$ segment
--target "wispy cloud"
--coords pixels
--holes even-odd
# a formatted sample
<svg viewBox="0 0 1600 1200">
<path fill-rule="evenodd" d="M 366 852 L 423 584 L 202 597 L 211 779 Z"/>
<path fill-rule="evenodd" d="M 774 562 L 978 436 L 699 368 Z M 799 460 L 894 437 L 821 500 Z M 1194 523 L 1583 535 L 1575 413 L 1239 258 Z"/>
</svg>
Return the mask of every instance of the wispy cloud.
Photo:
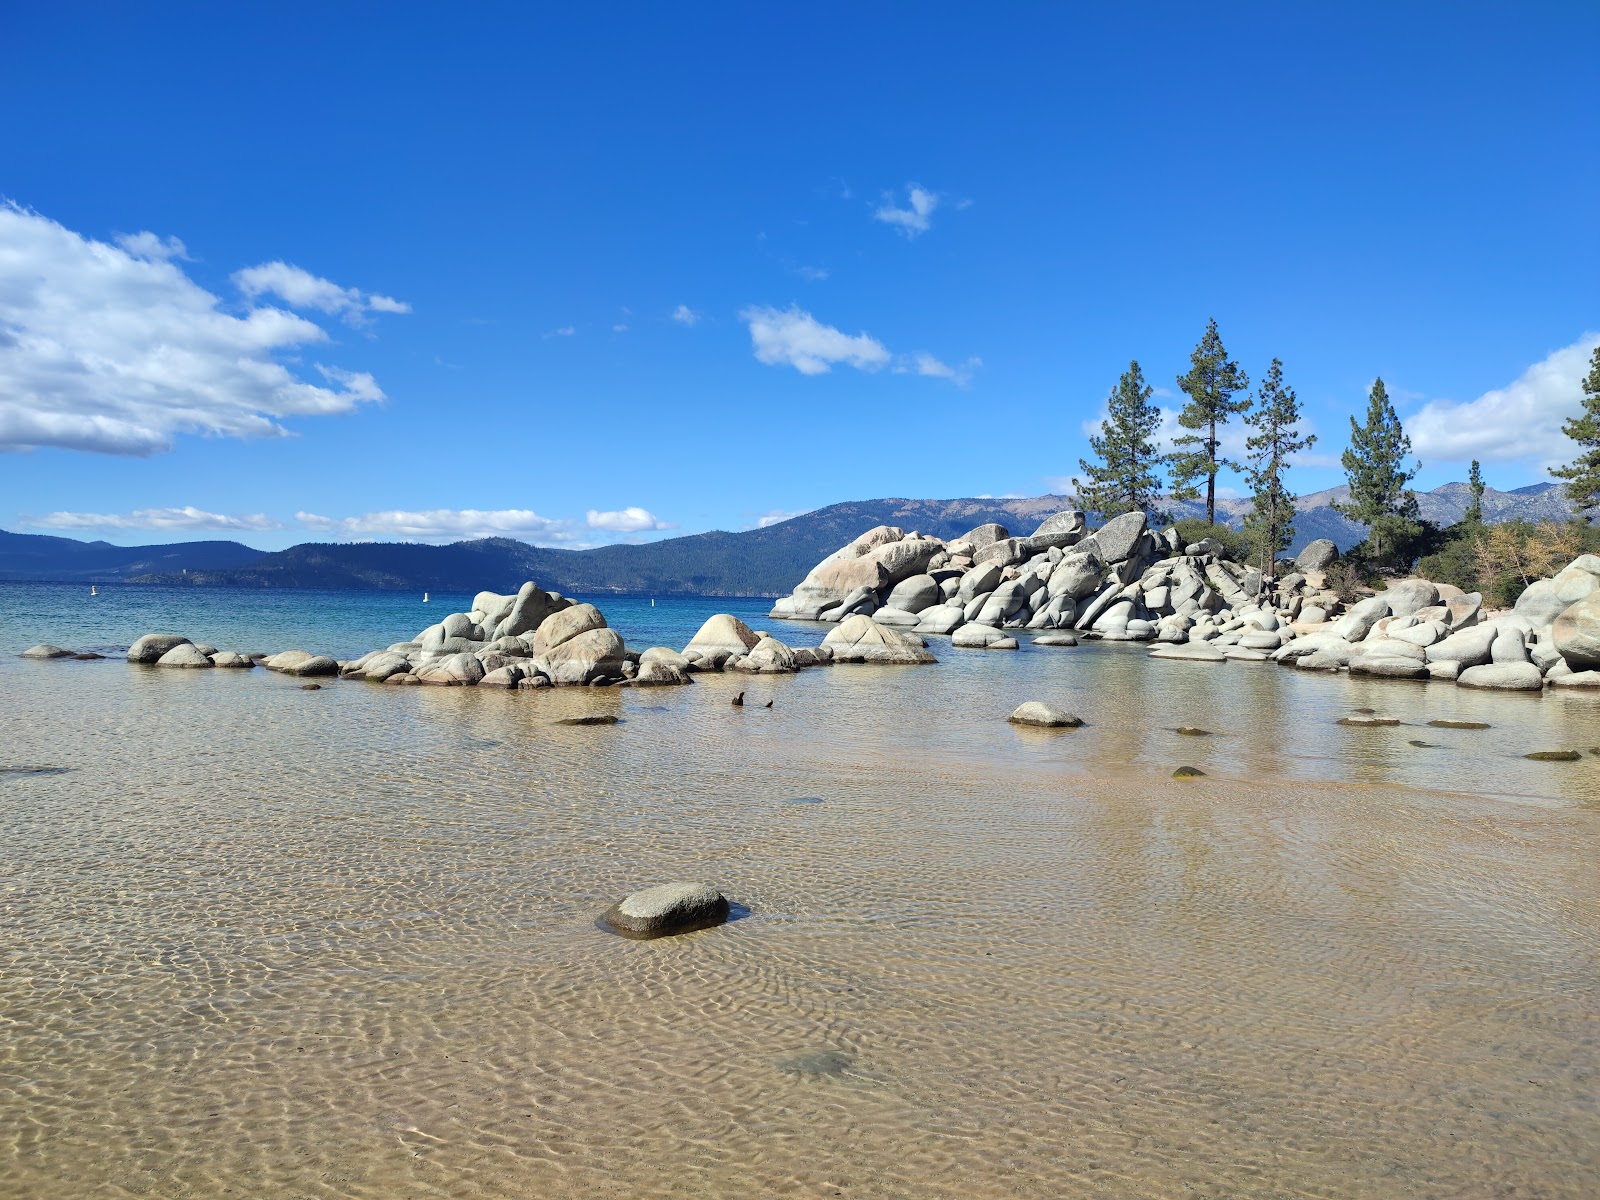
<svg viewBox="0 0 1600 1200">
<path fill-rule="evenodd" d="M 409 304 L 384 295 L 364 293 L 354 287 L 343 287 L 329 280 L 279 260 L 235 271 L 231 278 L 242 294 L 253 300 L 265 296 L 274 296 L 295 309 L 308 309 L 338 316 L 348 324 L 359 326 L 368 323 L 370 313 L 403 314 L 412 312 Z M 160 240 L 147 233 L 134 238 Z M 123 245 L 128 249 L 131 239 L 124 238 Z M 180 254 L 183 248 L 180 241 L 176 246 Z M 140 241 L 141 245 L 149 246 L 149 241 Z M 161 257 L 173 257 L 169 252 Z"/>
<path fill-rule="evenodd" d="M 1470 401 L 1432 400 L 1404 422 L 1418 456 L 1424 461 L 1466 462 L 1474 458 L 1490 462 L 1525 460 L 1541 468 L 1566 462 L 1574 456 L 1575 446 L 1562 431 L 1563 421 L 1580 413 L 1582 396 L 1581 385 L 1600 335 L 1590 332 L 1529 367 L 1507 386 L 1489 391 Z"/>
<path fill-rule="evenodd" d="M 672 320 L 689 327 L 697 325 L 702 319 L 702 315 L 685 304 L 679 304 L 670 316 Z"/>
<path fill-rule="evenodd" d="M 764 529 L 802 515 L 813 510 L 789 510 L 775 509 L 758 516 L 754 527 Z"/>
<path fill-rule="evenodd" d="M 542 335 L 544 339 L 561 338 L 569 338 L 574 336 L 576 332 L 575 326 L 571 325 L 566 325 L 546 332 Z"/>
<path fill-rule="evenodd" d="M 802 279 L 808 282 L 820 282 L 825 281 L 829 278 L 830 272 L 828 268 L 805 265 L 801 265 L 794 268 L 794 273 Z"/>
<path fill-rule="evenodd" d="M 618 511 L 599 511 L 591 509 L 587 511 L 587 524 L 589 528 L 625 533 L 665 530 L 675 528 L 673 523 L 661 521 L 652 513 L 641 507 L 629 507 Z"/>
<path fill-rule="evenodd" d="M 263 514 L 230 515 L 208 512 L 192 506 L 179 507 L 138 509 L 126 514 L 113 514 L 59 511 L 37 518 L 25 518 L 25 523 L 31 527 L 64 530 L 142 530 L 168 532 L 222 531 L 243 532 L 282 529 L 282 523 Z"/>
<path fill-rule="evenodd" d="M 612 326 L 612 331 L 615 333 L 624 333 L 629 331 L 630 327 L 627 323 L 617 323 Z"/>
<path fill-rule="evenodd" d="M 369 536 L 434 541 L 445 541 L 499 537 L 569 541 L 575 536 L 571 531 L 571 522 L 543 517 L 531 510 L 434 509 L 420 511 L 394 510 L 371 512 L 357 516 L 334 518 L 308 512 L 296 512 L 296 518 L 306 529 L 348 536 Z"/>
<path fill-rule="evenodd" d="M 968 358 L 964 363 L 954 366 L 948 365 L 931 354 L 918 353 L 910 356 L 895 366 L 896 373 L 913 373 L 921 376 L 946 379 L 963 388 L 969 386 L 976 370 L 982 366 L 982 359 L 975 357 Z"/>
<path fill-rule="evenodd" d="M 372 375 L 314 363 L 326 387 L 299 378 L 275 356 L 329 342 L 328 333 L 308 318 L 277 307 L 247 305 L 239 315 L 224 310 L 223 301 L 191 280 L 179 264 L 185 252 L 180 241 L 147 233 L 125 234 L 117 245 L 94 241 L 14 204 L 0 203 L 0 450 L 52 447 L 111 454 L 146 455 L 170 449 L 175 435 L 197 433 L 231 437 L 289 436 L 281 418 L 343 413 L 384 397 Z M 271 277 L 292 292 L 290 276 L 276 272 Z M 267 276 L 249 276 L 266 294 Z M 372 297 L 362 297 L 366 309 L 373 312 Z"/>
<path fill-rule="evenodd" d="M 835 363 L 844 363 L 865 371 L 876 371 L 889 363 L 892 357 L 884 345 L 864 332 L 851 336 L 819 321 L 796 306 L 781 310 L 766 306 L 749 306 L 739 313 L 750 329 L 754 355 L 758 361 L 770 365 L 789 365 L 807 375 L 827 374 Z"/>
<path fill-rule="evenodd" d="M 907 184 L 907 202 L 903 207 L 898 204 L 895 193 L 885 193 L 882 202 L 873 214 L 874 219 L 893 226 L 909 238 L 914 238 L 932 229 L 931 217 L 940 204 L 940 196 L 914 183 Z"/>
</svg>

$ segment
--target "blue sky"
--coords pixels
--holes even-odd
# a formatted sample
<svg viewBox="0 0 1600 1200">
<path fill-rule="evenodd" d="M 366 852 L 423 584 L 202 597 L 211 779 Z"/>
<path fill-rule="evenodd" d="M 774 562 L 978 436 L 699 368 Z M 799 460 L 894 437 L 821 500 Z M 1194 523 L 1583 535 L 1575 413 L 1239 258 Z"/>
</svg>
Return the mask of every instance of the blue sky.
<svg viewBox="0 0 1600 1200">
<path fill-rule="evenodd" d="M 3 6 L 0 17 L 0 239 L 0 451 L 0 527 L 133 543 L 224 536 L 271 548 L 311 539 L 508 533 L 559 546 L 750 526 L 775 515 L 868 496 L 1041 495 L 1076 473 L 1085 433 L 1130 358 L 1168 392 L 1210 316 L 1253 379 L 1278 355 L 1321 441 L 1290 482 L 1303 492 L 1340 482 L 1337 456 L 1374 375 L 1386 379 L 1418 446 L 1424 487 L 1461 477 L 1474 455 L 1497 487 L 1531 483 L 1564 454 L 1557 431 L 1600 330 L 1600 111 L 1591 80 L 1600 4 L 1518 5 L 1051 5 L 567 6 L 295 5 Z"/>
</svg>

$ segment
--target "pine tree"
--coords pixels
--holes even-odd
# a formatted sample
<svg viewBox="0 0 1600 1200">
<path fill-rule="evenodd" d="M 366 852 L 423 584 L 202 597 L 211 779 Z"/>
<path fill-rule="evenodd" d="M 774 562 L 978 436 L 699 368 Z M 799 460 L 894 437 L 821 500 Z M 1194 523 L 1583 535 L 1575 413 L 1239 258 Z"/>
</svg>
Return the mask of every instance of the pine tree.
<svg viewBox="0 0 1600 1200">
<path fill-rule="evenodd" d="M 1482 525 L 1482 499 L 1485 489 L 1478 460 L 1473 459 L 1470 466 L 1468 483 L 1471 499 L 1463 517 L 1464 523 L 1473 526 Z"/>
<path fill-rule="evenodd" d="M 1420 463 L 1407 468 L 1404 460 L 1411 454 L 1411 444 L 1379 378 L 1372 385 L 1365 425 L 1361 425 L 1351 416 L 1351 443 L 1340 458 L 1350 486 L 1350 500 L 1332 506 L 1345 516 L 1369 527 L 1368 548 L 1374 559 L 1382 563 L 1391 560 L 1420 531 L 1418 502 L 1408 485 L 1420 469 Z"/>
<path fill-rule="evenodd" d="M 1214 319 L 1210 320 L 1204 335 L 1192 353 L 1190 371 L 1177 379 L 1178 386 L 1190 399 L 1178 417 L 1180 426 L 1202 432 L 1177 438 L 1173 445 L 1190 448 L 1174 454 L 1172 469 L 1175 499 L 1196 499 L 1200 493 L 1195 485 L 1201 477 L 1205 477 L 1206 523 L 1215 525 L 1215 490 L 1217 473 L 1224 468 L 1238 469 L 1238 465 L 1218 456 L 1220 430 L 1231 417 L 1249 409 L 1249 395 L 1237 401 L 1232 398 L 1249 387 L 1249 378 L 1226 354 Z"/>
<path fill-rule="evenodd" d="M 1155 524 L 1167 522 L 1169 515 L 1154 508 L 1160 494 L 1161 480 L 1157 472 L 1165 460 L 1157 451 L 1153 438 L 1160 421 L 1160 410 L 1149 402 L 1154 391 L 1146 383 L 1136 359 L 1122 376 L 1108 398 L 1108 416 L 1101 424 L 1101 436 L 1090 436 L 1090 445 L 1100 462 L 1079 461 L 1086 480 L 1072 480 L 1080 507 L 1108 518 L 1136 510 L 1144 510 Z"/>
<path fill-rule="evenodd" d="M 1245 530 L 1261 551 L 1263 575 L 1273 579 L 1277 555 L 1288 548 L 1294 536 L 1294 497 L 1282 481 L 1290 457 L 1316 443 L 1315 435 L 1300 436 L 1298 426 L 1301 414 L 1295 390 L 1283 384 L 1281 361 L 1275 358 L 1258 390 L 1254 410 L 1245 417 L 1245 423 L 1254 431 L 1245 442 L 1250 463 L 1245 472 L 1253 491 L 1253 513 L 1245 520 Z"/>
<path fill-rule="evenodd" d="M 1600 505 L 1600 346 L 1596 346 L 1589 373 L 1582 385 L 1583 397 L 1581 415 L 1566 420 L 1562 431 L 1582 448 L 1576 459 L 1566 466 L 1551 469 L 1552 476 L 1564 480 L 1567 498 L 1587 521 L 1592 520 L 1592 510 Z"/>
</svg>

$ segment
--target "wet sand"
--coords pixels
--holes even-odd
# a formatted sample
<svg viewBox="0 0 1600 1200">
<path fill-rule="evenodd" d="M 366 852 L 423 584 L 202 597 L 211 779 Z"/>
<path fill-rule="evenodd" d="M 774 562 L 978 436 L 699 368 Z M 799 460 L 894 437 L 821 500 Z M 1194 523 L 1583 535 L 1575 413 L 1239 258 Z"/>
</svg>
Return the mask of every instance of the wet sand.
<svg viewBox="0 0 1600 1200">
<path fill-rule="evenodd" d="M 170 672 L 111 663 L 0 665 L 0 735 L 0 1195 L 104 1196 L 1594 1196 L 1600 1187 L 1600 762 L 1527 764 L 1524 751 L 1600 742 L 1600 705 L 1301 675 L 1270 666 L 1157 663 L 1107 647 L 965 656 L 944 646 L 934 668 L 837 668 L 770 680 L 706 678 L 686 689 L 525 693 L 335 684 L 313 694 L 262 672 Z M 746 911 L 726 926 L 660 942 L 631 942 L 596 927 L 597 914 L 634 887 L 675 878 L 710 878 Z M 1004 714 L 1031 697 L 1066 703 L 1091 722 L 1078 732 L 1013 729 Z M 1394 729 L 1341 729 L 1336 717 L 1363 705 L 1404 717 Z M 1488 718 L 1485 733 L 1427 728 L 1430 717 Z M 557 718 L 610 710 L 617 726 L 556 727 Z M 729 707 L 741 687 L 774 709 Z M 1209 772 L 1189 783 L 1169 778 L 1181 762 Z"/>
</svg>

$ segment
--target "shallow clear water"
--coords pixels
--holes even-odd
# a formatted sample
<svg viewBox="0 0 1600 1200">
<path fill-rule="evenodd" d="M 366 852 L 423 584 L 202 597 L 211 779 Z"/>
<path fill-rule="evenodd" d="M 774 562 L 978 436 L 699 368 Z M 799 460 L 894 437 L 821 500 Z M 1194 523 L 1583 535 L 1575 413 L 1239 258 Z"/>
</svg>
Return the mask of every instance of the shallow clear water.
<svg viewBox="0 0 1600 1200">
<path fill-rule="evenodd" d="M 1527 763 L 1526 750 L 1600 745 L 1600 703 L 1580 696 L 1493 696 L 1442 686 L 1309 675 L 1262 664 L 1158 662 L 1127 645 L 964 653 L 936 641 L 934 667 L 832 667 L 779 678 L 704 677 L 687 689 L 503 692 L 332 683 L 315 693 L 267 672 L 179 672 L 108 662 L 23 662 L 13 651 L 36 640 L 113 647 L 152 627 L 246 648 L 355 652 L 400 639 L 463 603 L 324 593 L 324 601 L 236 592 L 137 591 L 114 618 L 82 615 L 68 591 L 0 584 L 0 1195 L 741 1196 L 1594 1196 L 1600 1181 L 1600 762 Z M 622 893 L 672 878 L 710 878 L 747 912 L 727 926 L 653 943 L 608 936 L 595 918 Z M 709 611 L 761 612 L 765 602 L 602 600 L 631 645 L 681 644 Z M 1062 702 L 1090 721 L 1079 731 L 1016 730 L 1003 717 L 1026 698 Z M 1355 730 L 1334 721 L 1361 706 L 1404 717 L 1400 727 Z M 615 711 L 617 726 L 559 727 L 559 717 Z M 1429 728 L 1436 717 L 1489 720 L 1481 733 Z M 758 621 L 798 645 L 821 629 Z M 1192 783 L 1169 778 L 1182 762 L 1209 772 Z"/>
</svg>

